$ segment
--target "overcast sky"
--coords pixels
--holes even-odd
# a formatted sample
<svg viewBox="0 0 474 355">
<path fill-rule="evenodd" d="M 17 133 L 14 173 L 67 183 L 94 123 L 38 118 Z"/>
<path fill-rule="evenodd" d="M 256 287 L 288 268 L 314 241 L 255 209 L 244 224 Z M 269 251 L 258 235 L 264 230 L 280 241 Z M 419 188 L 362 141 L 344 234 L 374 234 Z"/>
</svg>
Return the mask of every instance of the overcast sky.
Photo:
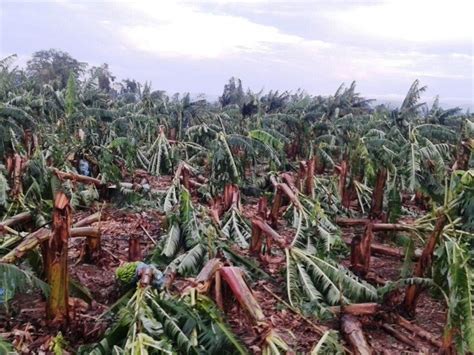
<svg viewBox="0 0 474 355">
<path fill-rule="evenodd" d="M 134 78 L 140 81 L 152 81 L 153 88 L 176 92 L 205 93 L 211 95 L 219 95 L 230 76 L 237 76 L 254 91 L 274 89 L 304 89 L 312 94 L 331 94 L 343 82 L 357 81 L 358 90 L 364 96 L 383 100 L 400 100 L 416 78 L 429 87 L 424 99 L 428 100 L 439 93 L 442 105 L 474 108 L 474 45 L 474 0 L 419 0 L 297 1 L 251 0 L 229 1 L 220 0 L 184 1 L 76 1 L 18 1 L 0 0 L 0 57 L 15 53 L 19 55 L 19 63 L 24 63 L 34 51 L 51 48 L 67 51 L 77 59 L 96 65 L 106 62 L 119 78 Z"/>
</svg>

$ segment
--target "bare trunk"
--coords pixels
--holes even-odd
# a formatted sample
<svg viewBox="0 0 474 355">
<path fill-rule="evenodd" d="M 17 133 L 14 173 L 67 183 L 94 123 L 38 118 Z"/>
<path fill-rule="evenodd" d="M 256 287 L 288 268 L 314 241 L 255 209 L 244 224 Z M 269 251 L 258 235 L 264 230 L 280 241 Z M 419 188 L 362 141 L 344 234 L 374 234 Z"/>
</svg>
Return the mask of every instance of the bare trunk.
<svg viewBox="0 0 474 355">
<path fill-rule="evenodd" d="M 380 309 L 380 305 L 377 303 L 360 303 L 358 304 L 352 304 L 341 307 L 342 306 L 337 306 L 329 307 L 329 311 L 335 314 L 340 314 L 341 312 L 345 314 L 350 314 L 355 316 L 364 315 L 373 315 L 377 313 Z"/>
<path fill-rule="evenodd" d="M 325 168 L 324 161 L 323 163 L 317 154 L 315 157 L 315 173 L 318 174 L 323 174 L 325 170 Z"/>
<path fill-rule="evenodd" d="M 453 167 L 453 170 L 462 170 L 467 171 L 469 168 L 469 164 L 471 153 L 470 144 L 469 139 L 462 139 L 458 145 L 456 159 L 455 163 Z"/>
<path fill-rule="evenodd" d="M 361 324 L 358 319 L 351 315 L 343 315 L 341 320 L 342 324 L 341 329 L 344 336 L 347 341 L 350 345 L 355 354 L 360 355 L 369 355 L 374 354 L 366 339 L 363 332 Z"/>
<path fill-rule="evenodd" d="M 363 275 L 367 274 L 368 271 L 370 266 L 371 250 L 371 245 L 373 238 L 373 224 L 369 223 L 366 227 L 363 238 L 362 239 L 361 245 L 362 257 L 362 270 L 361 270 Z"/>
<path fill-rule="evenodd" d="M 212 281 L 214 277 L 218 271 L 222 266 L 221 262 L 218 258 L 214 258 L 209 260 L 197 276 L 196 275 L 195 281 L 199 293 L 207 293 L 211 285 Z"/>
<path fill-rule="evenodd" d="M 423 329 L 415 324 L 413 324 L 406 319 L 398 315 L 397 320 L 397 324 L 398 324 L 409 331 L 410 332 L 417 335 L 419 337 L 426 340 L 436 347 L 441 348 L 442 346 L 442 342 L 435 338 L 435 336 L 427 331 Z"/>
<path fill-rule="evenodd" d="M 242 276 L 242 272 L 239 268 L 235 267 L 222 267 L 219 272 L 223 279 L 231 289 L 233 294 L 241 306 L 251 317 L 255 323 L 263 323 L 265 319 L 263 312 L 260 306 Z"/>
<path fill-rule="evenodd" d="M 31 156 L 34 149 L 34 144 L 33 137 L 32 133 L 30 129 L 25 129 L 24 132 L 24 145 L 26 148 L 27 153 L 27 157 L 29 157 Z"/>
<path fill-rule="evenodd" d="M 426 348 L 421 344 L 411 337 L 409 337 L 404 334 L 396 329 L 392 326 L 388 324 L 382 324 L 382 329 L 392 336 L 398 340 L 414 349 L 423 352 L 421 353 L 426 353 Z"/>
<path fill-rule="evenodd" d="M 373 224 L 369 222 L 366 226 L 362 239 L 357 238 L 353 238 L 351 252 L 351 268 L 357 273 L 362 276 L 366 275 L 369 269 L 370 265 L 371 249 L 371 245 L 373 237 Z"/>
<path fill-rule="evenodd" d="M 253 219 L 255 220 L 252 220 L 252 230 L 250 247 L 249 249 L 250 253 L 260 253 L 260 252 L 262 248 L 262 232 L 259 225 L 256 223 L 257 219 Z"/>
<path fill-rule="evenodd" d="M 222 310 L 224 309 L 223 297 L 222 292 L 222 280 L 221 275 L 219 270 L 217 270 L 217 272 L 215 274 L 215 298 L 217 306 Z"/>
<path fill-rule="evenodd" d="M 371 209 L 369 215 L 371 219 L 378 219 L 382 215 L 383 209 L 383 204 L 384 192 L 387 176 L 387 169 L 384 167 L 380 167 L 377 173 L 376 181 L 373 192 L 372 196 L 371 205 Z"/>
<path fill-rule="evenodd" d="M 260 252 L 263 242 L 263 235 L 266 238 L 268 247 L 271 247 L 272 242 L 275 242 L 281 249 L 285 249 L 287 247 L 285 239 L 281 236 L 264 221 L 258 218 L 252 219 L 252 238 L 250 247 L 250 251 L 255 253 Z M 271 252 L 268 248 L 267 253 Z"/>
<path fill-rule="evenodd" d="M 56 168 L 51 168 L 51 169 L 56 176 L 60 179 L 67 179 L 80 182 L 86 184 L 92 184 L 99 188 L 106 186 L 98 179 L 83 175 L 76 174 L 72 173 L 63 172 L 59 170 Z"/>
<path fill-rule="evenodd" d="M 14 167 L 13 157 L 10 155 L 6 157 L 5 162 L 5 164 L 8 177 L 9 176 L 12 174 Z"/>
<path fill-rule="evenodd" d="M 381 223 L 375 222 L 377 223 L 373 223 L 373 232 L 386 231 L 404 231 L 408 232 L 413 230 L 412 226 L 408 224 L 396 223 Z M 364 226 L 366 225 L 371 221 L 368 219 L 346 218 L 336 217 L 336 223 L 340 226 L 347 227 L 351 227 Z"/>
<path fill-rule="evenodd" d="M 32 217 L 31 213 L 29 212 L 25 212 L 18 214 L 7 219 L 2 222 L 0 222 L 0 235 L 3 234 L 5 227 L 10 227 L 19 224 L 27 223 L 27 222 L 31 221 Z"/>
<path fill-rule="evenodd" d="M 286 173 L 281 173 L 280 176 L 284 182 L 284 183 L 288 185 L 292 192 L 297 193 L 299 190 L 296 185 L 294 180 L 293 176 L 288 173 L 284 172 Z"/>
<path fill-rule="evenodd" d="M 229 209 L 233 206 L 234 206 L 239 209 L 240 209 L 240 192 L 238 186 L 234 184 L 227 184 L 224 188 L 224 200 L 223 198 L 224 211 L 230 210 Z"/>
<path fill-rule="evenodd" d="M 314 192 L 314 183 L 315 163 L 315 158 L 311 158 L 308 162 L 307 164 L 307 168 L 305 184 L 305 194 L 309 196 L 313 196 Z"/>
<path fill-rule="evenodd" d="M 131 236 L 129 238 L 129 249 L 128 260 L 131 261 L 141 261 L 142 257 L 140 244 L 139 239 L 139 237 Z"/>
<path fill-rule="evenodd" d="M 299 168 L 297 178 L 296 186 L 299 191 L 302 191 L 305 178 L 307 174 L 307 166 L 306 161 L 301 161 L 299 164 Z"/>
<path fill-rule="evenodd" d="M 140 279 L 139 284 L 141 288 L 144 288 L 149 286 L 153 280 L 153 271 L 151 267 L 146 267 L 142 269 L 141 270 L 139 275 Z"/>
<path fill-rule="evenodd" d="M 431 267 L 433 254 L 439 239 L 448 220 L 444 213 L 438 216 L 434 229 L 429 238 L 428 242 L 423 251 L 421 256 L 414 269 L 413 277 L 423 277 L 426 271 Z M 422 289 L 420 285 L 409 285 L 407 288 L 403 305 L 403 309 L 410 317 L 415 315 L 417 300 Z"/>
<path fill-rule="evenodd" d="M 51 235 L 51 230 L 46 228 L 42 228 L 27 236 L 21 243 L 7 254 L 3 256 L 0 260 L 0 262 L 5 263 L 13 263 L 20 259 L 24 256 L 31 250 L 32 250 L 38 246 L 43 244 L 48 241 Z M 91 228 L 70 228 L 70 237 L 85 237 L 96 238 L 100 234 L 99 229 L 95 227 Z"/>
<path fill-rule="evenodd" d="M 264 197 L 260 197 L 258 202 L 257 215 L 259 217 L 265 220 L 268 218 L 268 214 L 267 199 Z"/>
<path fill-rule="evenodd" d="M 183 186 L 189 191 L 190 191 L 190 174 L 189 169 L 185 166 L 183 166 L 182 170 L 181 170 Z"/>
<path fill-rule="evenodd" d="M 279 212 L 282 202 L 282 192 L 277 188 L 276 194 L 275 194 L 271 211 L 270 218 L 271 224 L 273 228 L 276 228 L 278 224 Z"/>
<path fill-rule="evenodd" d="M 48 318 L 56 324 L 63 324 L 69 322 L 69 310 L 68 275 L 67 264 L 68 250 L 68 240 L 70 235 L 71 217 L 71 209 L 68 198 L 60 191 L 55 197 L 52 223 L 53 227 L 51 236 L 49 240 L 47 255 L 47 274 L 50 287 L 50 293 L 47 310 Z"/>
<path fill-rule="evenodd" d="M 342 201 L 345 194 L 346 186 L 346 182 L 348 170 L 347 163 L 345 160 L 342 160 L 339 169 L 339 180 L 338 184 L 339 194 Z"/>
<path fill-rule="evenodd" d="M 89 263 L 93 263 L 97 262 L 100 257 L 101 247 L 101 240 L 100 231 L 97 236 L 98 237 L 90 237 L 86 239 L 84 247 L 84 260 Z"/>
<path fill-rule="evenodd" d="M 169 138 L 172 140 L 176 140 L 176 133 L 177 131 L 175 127 L 174 127 L 170 129 L 169 134 Z"/>
<path fill-rule="evenodd" d="M 97 212 L 79 221 L 72 226 L 75 228 L 87 226 L 99 221 L 101 217 L 101 213 L 99 212 Z"/>
<path fill-rule="evenodd" d="M 21 176 L 22 171 L 23 161 L 20 155 L 15 153 L 14 158 L 13 173 L 13 186 L 10 193 L 12 198 L 14 199 L 18 198 L 20 194 L 22 194 L 23 191 L 22 186 Z"/>
<path fill-rule="evenodd" d="M 382 244 L 376 243 L 372 243 L 371 246 L 371 252 L 374 254 L 389 256 L 396 257 L 402 259 L 406 256 L 404 251 L 399 249 L 386 246 Z M 418 260 L 421 255 L 421 250 L 417 249 L 416 250 L 412 260 Z"/>
</svg>

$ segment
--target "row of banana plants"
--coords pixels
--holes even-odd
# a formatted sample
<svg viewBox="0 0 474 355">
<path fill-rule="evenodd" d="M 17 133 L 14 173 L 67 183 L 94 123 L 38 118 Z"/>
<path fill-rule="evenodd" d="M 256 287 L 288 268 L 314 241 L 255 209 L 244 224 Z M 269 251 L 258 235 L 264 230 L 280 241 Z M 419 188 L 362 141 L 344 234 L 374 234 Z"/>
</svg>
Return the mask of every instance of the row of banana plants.
<svg viewBox="0 0 474 355">
<path fill-rule="evenodd" d="M 65 88 L 55 89 L 49 84 L 30 86 L 27 80 L 18 82 L 10 59 L 1 61 L 0 147 L 3 159 L 0 168 L 0 211 L 3 219 L 29 212 L 37 228 L 49 224 L 58 190 L 64 191 L 73 208 L 85 207 L 100 197 L 161 210 L 167 217 L 167 232 L 148 260 L 169 275 L 196 276 L 209 260 L 216 258 L 245 270 L 249 281 L 268 276 L 259 265 L 260 254 L 282 256 L 285 261 L 281 267 L 286 279 L 287 299 L 290 305 L 315 316 L 327 316 L 333 306 L 380 300 L 390 285 L 379 290 L 356 275 L 364 277 L 370 264 L 372 229 L 404 230 L 425 247 L 412 272 L 409 264 L 414 243 L 408 242 L 405 272 L 397 286 L 408 285 L 403 306 L 408 314 L 414 314 L 421 285 L 430 284 L 449 300 L 446 342 L 455 339 L 459 350 L 473 349 L 472 316 L 472 235 L 473 231 L 472 158 L 474 123 L 470 114 L 461 115 L 459 110 L 442 110 L 437 100 L 429 110 L 419 100 L 425 88 L 414 82 L 400 108 L 393 110 L 383 107 L 372 108 L 355 90 L 355 82 L 348 88 L 341 86 L 334 95 L 324 98 L 299 92 L 293 95 L 272 93 L 262 96 L 248 93 L 248 100 L 233 102 L 226 86 L 220 105 L 178 96 L 170 98 L 149 88 L 114 96 L 100 88 L 98 74 L 81 81 L 72 76 Z M 352 251 L 354 255 L 353 272 L 339 266 L 339 262 L 348 252 L 337 221 L 343 217 L 349 219 L 362 218 L 367 231 Z M 230 184 L 237 185 L 246 195 L 267 196 L 269 201 L 262 200 L 257 220 L 248 220 L 242 215 L 239 198 L 226 198 L 226 191 L 232 195 Z M 123 183 L 139 168 L 154 176 L 175 174 L 167 191 L 150 191 L 146 184 Z M 1 254 L 8 253 L 24 240 L 24 233 L 2 227 Z M 406 207 L 412 199 L 429 212 L 409 226 L 397 224 L 402 216 L 419 217 Z M 81 176 L 85 184 L 76 184 L 68 180 L 60 183 L 56 169 L 71 176 Z M 4 275 L 27 275 L 21 269 L 1 264 Z M 282 223 L 294 232 L 292 238 L 281 238 L 279 231 Z M 132 343 L 157 344 L 135 334 Z M 144 297 L 151 292 L 141 289 L 142 295 L 133 299 L 158 299 L 162 296 Z M 249 248 L 258 258 L 245 256 Z M 119 199 L 111 190 L 122 190 Z M 263 207 L 272 202 L 271 212 Z M 10 286 L 5 290 L 16 290 L 20 286 Z M 28 282 L 37 282 L 35 278 L 28 276 Z"/>
</svg>

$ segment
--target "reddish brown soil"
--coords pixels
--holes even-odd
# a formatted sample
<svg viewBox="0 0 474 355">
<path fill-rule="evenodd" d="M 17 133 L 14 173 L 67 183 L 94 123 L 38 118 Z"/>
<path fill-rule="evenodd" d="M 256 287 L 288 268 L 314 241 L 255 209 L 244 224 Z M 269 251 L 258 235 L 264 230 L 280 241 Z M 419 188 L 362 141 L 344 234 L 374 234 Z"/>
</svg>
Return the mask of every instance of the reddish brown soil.
<svg viewBox="0 0 474 355">
<path fill-rule="evenodd" d="M 117 300 L 121 293 L 114 274 L 115 268 L 128 259 L 128 237 L 133 236 L 140 237 L 140 242 L 144 256 L 154 247 L 154 243 L 160 239 L 160 221 L 162 217 L 158 213 L 151 211 L 140 213 L 104 208 L 100 224 L 102 235 L 102 250 L 98 264 L 92 265 L 82 262 L 82 249 L 84 241 L 79 238 L 70 241 L 69 270 L 72 278 L 89 289 L 94 299 L 90 304 L 74 298 L 74 315 L 71 326 L 63 333 L 69 345 L 68 349 L 76 349 L 80 344 L 94 342 L 100 339 L 110 323 L 106 320 L 99 317 L 111 304 Z M 261 280 L 251 285 L 255 296 L 267 318 L 267 322 L 287 343 L 294 350 L 300 352 L 309 352 L 321 337 L 321 333 L 328 327 L 338 329 L 338 319 L 323 324 L 316 319 L 306 321 L 282 302 L 287 300 L 285 284 L 282 274 L 284 262 L 281 251 L 275 249 L 272 257 L 261 263 L 263 269 L 271 276 L 271 280 Z M 26 354 L 47 352 L 51 337 L 57 334 L 57 329 L 49 328 L 44 320 L 45 306 L 41 295 L 37 293 L 18 295 L 11 305 L 9 315 L 4 310 L 0 310 L 0 335 L 11 341 Z M 377 353 L 391 354 L 429 352 L 437 351 L 428 341 L 414 337 L 412 346 L 399 341 L 382 329 L 381 325 L 386 321 L 377 316 L 362 318 L 364 332 L 369 342 Z M 413 322 L 441 338 L 445 315 L 445 305 L 431 297 L 426 292 L 420 297 L 416 318 Z M 251 327 L 251 322 L 233 301 L 229 299 L 226 302 L 226 317 L 232 329 L 254 353 L 260 353 L 262 344 L 256 329 Z M 396 258 L 373 256 L 371 262 L 371 272 L 386 281 L 399 279 L 402 262 Z M 245 197 L 243 205 L 243 215 L 249 219 L 256 215 L 258 199 Z M 157 178 L 147 177 L 153 189 L 165 190 L 171 184 L 171 177 Z M 291 238 L 294 232 L 286 226 L 286 222 L 280 220 L 278 232 L 287 239 Z M 189 283 L 186 279 L 177 279 L 174 285 L 176 289 Z M 357 230 L 344 230 L 344 239 L 350 239 Z M 75 220 L 82 218 L 94 211 L 76 213 Z M 388 238 L 376 235 L 377 242 L 390 243 Z M 396 325 L 391 326 L 409 336 L 414 336 Z M 345 259 L 342 264 L 349 267 L 349 260 Z M 150 234 L 151 238 L 147 237 L 143 228 Z M 144 178 L 136 177 L 137 182 Z"/>
<path fill-rule="evenodd" d="M 101 238 L 102 248 L 99 259 L 96 265 L 86 264 L 81 261 L 84 239 L 80 238 L 71 239 L 69 250 L 69 270 L 71 278 L 87 288 L 94 299 L 90 304 L 80 299 L 71 299 L 74 303 L 71 313 L 71 325 L 67 330 L 62 332 L 68 344 L 68 349 L 76 349 L 82 344 L 99 341 L 110 324 L 108 320 L 98 317 L 121 296 L 121 291 L 115 277 L 115 268 L 128 259 L 128 237 L 133 236 L 139 236 L 144 257 L 154 244 L 141 227 L 145 228 L 154 240 L 159 240 L 160 232 L 160 216 L 157 212 L 135 213 L 118 210 L 111 208 L 107 208 L 102 211 L 100 226 L 102 234 Z M 42 295 L 38 293 L 17 295 L 10 305 L 10 314 L 5 313 L 4 308 L 0 308 L 0 335 L 14 343 L 16 347 L 26 354 L 37 353 L 47 351 L 52 337 L 56 335 L 59 329 L 49 327 L 45 320 L 45 305 Z M 96 211 L 92 210 L 87 212 L 79 212 L 74 217 L 75 222 Z"/>
</svg>

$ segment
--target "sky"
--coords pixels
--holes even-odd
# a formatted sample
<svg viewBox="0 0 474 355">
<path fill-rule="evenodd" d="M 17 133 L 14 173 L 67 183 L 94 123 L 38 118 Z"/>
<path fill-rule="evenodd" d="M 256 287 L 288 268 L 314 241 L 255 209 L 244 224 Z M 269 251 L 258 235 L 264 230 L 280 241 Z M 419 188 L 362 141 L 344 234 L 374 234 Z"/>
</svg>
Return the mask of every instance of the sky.
<svg viewBox="0 0 474 355">
<path fill-rule="evenodd" d="M 106 0 L 66 0 L 42 1 L 0 0 L 0 58 L 16 52 L 19 66 L 24 65 L 33 52 L 43 49 L 56 48 L 67 52 L 77 59 L 93 65 L 108 63 L 112 72 L 120 79 L 129 78 L 152 83 L 153 88 L 173 92 L 204 93 L 212 97 L 221 94 L 224 85 L 232 75 L 242 79 L 244 87 L 256 91 L 305 89 L 309 94 L 333 94 L 342 82 L 349 86 L 354 79 L 362 96 L 396 104 L 402 100 L 414 79 L 429 87 L 423 99 L 428 102 L 437 94 L 443 106 L 474 109 L 474 0 L 302 0 L 289 1 L 271 0 L 197 0 L 193 1 L 143 0 L 134 1 Z"/>
</svg>

